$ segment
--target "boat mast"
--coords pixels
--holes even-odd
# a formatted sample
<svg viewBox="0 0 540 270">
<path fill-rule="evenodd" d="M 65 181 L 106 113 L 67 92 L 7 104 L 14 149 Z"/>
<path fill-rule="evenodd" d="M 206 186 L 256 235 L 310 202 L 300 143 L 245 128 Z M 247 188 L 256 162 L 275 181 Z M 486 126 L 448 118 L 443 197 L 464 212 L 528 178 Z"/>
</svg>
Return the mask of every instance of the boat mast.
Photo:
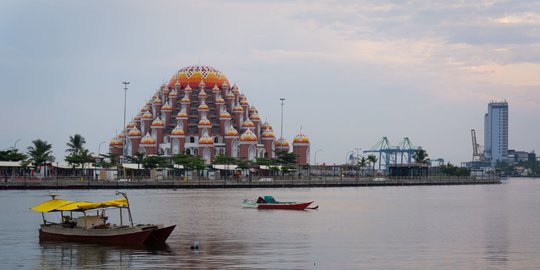
<svg viewBox="0 0 540 270">
<path fill-rule="evenodd" d="M 129 220 L 131 224 L 131 226 L 134 226 L 131 213 L 130 209 L 129 200 L 126 193 L 122 192 L 116 191 L 116 195 L 122 195 L 126 200 L 128 213 L 129 217 Z"/>
</svg>

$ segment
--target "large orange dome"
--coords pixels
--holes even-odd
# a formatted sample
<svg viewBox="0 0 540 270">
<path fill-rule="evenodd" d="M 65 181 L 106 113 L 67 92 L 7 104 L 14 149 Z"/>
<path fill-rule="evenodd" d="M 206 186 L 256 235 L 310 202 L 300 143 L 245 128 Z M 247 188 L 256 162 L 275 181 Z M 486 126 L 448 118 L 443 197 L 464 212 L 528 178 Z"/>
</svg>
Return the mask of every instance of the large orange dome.
<svg viewBox="0 0 540 270">
<path fill-rule="evenodd" d="M 177 81 L 184 87 L 189 84 L 192 89 L 197 89 L 201 80 L 205 83 L 206 87 L 212 88 L 217 84 L 219 88 L 225 82 L 230 86 L 228 79 L 225 74 L 218 70 L 212 67 L 206 66 L 194 65 L 183 68 L 178 71 L 174 73 L 169 82 L 168 86 L 172 88 Z"/>
</svg>

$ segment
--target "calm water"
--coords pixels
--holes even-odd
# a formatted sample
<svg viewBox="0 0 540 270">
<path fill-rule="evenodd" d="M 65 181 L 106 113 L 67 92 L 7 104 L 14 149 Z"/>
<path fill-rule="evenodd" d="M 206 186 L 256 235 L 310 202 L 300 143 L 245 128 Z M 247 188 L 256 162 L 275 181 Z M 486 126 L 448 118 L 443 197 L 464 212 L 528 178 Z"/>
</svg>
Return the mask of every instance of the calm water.
<svg viewBox="0 0 540 270">
<path fill-rule="evenodd" d="M 1 218 L 0 223 L 0 269 L 27 268 L 31 269 L 86 268 L 147 268 L 151 267 L 193 269 L 432 269 L 538 269 L 540 265 L 540 179 L 511 179 L 500 185 L 336 188 L 290 189 L 167 190 L 128 190 L 135 223 L 152 223 L 179 224 L 169 239 L 167 248 L 158 250 L 136 249 L 79 244 L 39 243 L 37 230 L 42 216 L 29 210 L 31 206 L 48 199 L 45 191 L 0 191 Z M 272 194 L 279 200 L 315 200 L 320 207 L 318 211 L 291 211 L 242 209 L 239 204 L 243 198 L 255 198 L 261 194 Z M 58 191 L 63 199 L 105 200 L 115 196 L 112 190 Z M 195 240 L 199 242 L 200 250 L 195 252 L 188 248 Z"/>
</svg>

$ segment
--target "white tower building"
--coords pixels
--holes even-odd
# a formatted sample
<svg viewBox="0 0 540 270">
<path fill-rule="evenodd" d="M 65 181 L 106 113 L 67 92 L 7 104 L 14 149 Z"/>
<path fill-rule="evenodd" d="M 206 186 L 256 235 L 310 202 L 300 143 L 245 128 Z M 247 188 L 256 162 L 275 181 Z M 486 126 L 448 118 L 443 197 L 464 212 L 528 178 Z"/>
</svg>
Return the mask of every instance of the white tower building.
<svg viewBox="0 0 540 270">
<path fill-rule="evenodd" d="M 505 161 L 508 156 L 508 104 L 505 100 L 504 102 L 491 102 L 488 106 L 488 111 L 485 115 L 484 120 L 484 158 L 491 161 L 492 165 L 495 165 L 497 161 Z"/>
</svg>

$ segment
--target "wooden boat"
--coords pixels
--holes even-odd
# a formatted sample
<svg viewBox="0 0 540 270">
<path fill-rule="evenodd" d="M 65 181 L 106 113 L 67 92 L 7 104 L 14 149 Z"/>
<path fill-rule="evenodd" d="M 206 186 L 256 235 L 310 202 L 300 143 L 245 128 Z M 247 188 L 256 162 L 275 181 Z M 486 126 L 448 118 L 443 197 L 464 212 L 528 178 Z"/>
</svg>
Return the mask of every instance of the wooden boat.
<svg viewBox="0 0 540 270">
<path fill-rule="evenodd" d="M 125 193 L 117 192 L 117 195 L 122 194 L 123 198 L 106 201 L 96 202 L 72 201 L 56 199 L 56 195 L 51 195 L 53 199 L 32 207 L 32 210 L 42 213 L 43 223 L 40 227 L 39 234 L 40 240 L 72 241 L 79 242 L 103 244 L 126 245 L 132 245 L 164 243 L 173 231 L 176 225 L 166 227 L 161 224 L 142 224 L 134 225 L 132 219 L 131 212 L 128 199 Z M 120 221 L 119 225 L 108 223 L 108 217 L 105 213 L 105 209 L 119 209 Z M 45 219 L 45 213 L 60 212 L 62 219 L 60 223 L 51 222 Z M 127 209 L 129 220 L 129 224 L 124 224 L 123 217 L 123 210 Z M 96 210 L 95 215 L 90 214 L 89 210 Z M 79 216 L 74 218 L 74 213 Z M 64 215 L 64 213 L 69 213 L 69 215 Z"/>
<path fill-rule="evenodd" d="M 256 201 L 245 199 L 242 203 L 242 207 L 245 208 L 269 209 L 299 210 L 314 209 L 318 209 L 318 206 L 314 207 L 309 207 L 314 201 L 308 202 L 281 202 L 277 201 L 271 196 L 265 196 L 263 197 L 259 197 Z"/>
</svg>

